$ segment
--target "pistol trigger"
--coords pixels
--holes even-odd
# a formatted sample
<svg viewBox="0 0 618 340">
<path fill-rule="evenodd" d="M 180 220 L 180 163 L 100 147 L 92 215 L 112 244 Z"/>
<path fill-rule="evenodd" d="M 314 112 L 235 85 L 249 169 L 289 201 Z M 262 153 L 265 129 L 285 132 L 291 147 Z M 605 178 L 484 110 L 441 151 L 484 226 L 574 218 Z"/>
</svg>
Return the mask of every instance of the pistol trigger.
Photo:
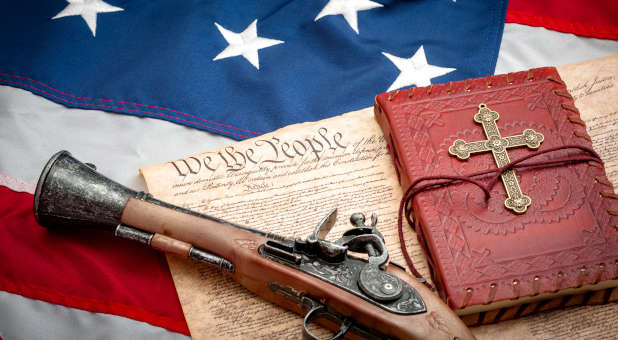
<svg viewBox="0 0 618 340">
<path fill-rule="evenodd" d="M 332 337 L 327 340 L 332 340 L 341 339 L 348 331 L 352 325 L 352 321 L 347 318 L 340 319 L 327 311 L 325 306 L 314 302 L 312 303 L 312 307 L 306 315 L 303 321 L 303 339 L 319 340 L 323 340 L 322 339 L 313 334 L 309 329 L 308 325 L 316 318 L 325 318 L 331 321 L 336 322 L 341 322 L 340 328 L 338 332 Z"/>
</svg>

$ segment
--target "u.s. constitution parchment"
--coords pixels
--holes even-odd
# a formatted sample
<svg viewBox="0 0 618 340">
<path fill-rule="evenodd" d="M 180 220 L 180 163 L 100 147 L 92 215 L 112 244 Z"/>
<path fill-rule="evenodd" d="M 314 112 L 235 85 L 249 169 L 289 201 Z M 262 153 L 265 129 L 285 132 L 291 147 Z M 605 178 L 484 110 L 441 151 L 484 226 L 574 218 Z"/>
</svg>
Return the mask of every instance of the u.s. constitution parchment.
<svg viewBox="0 0 618 340">
<path fill-rule="evenodd" d="M 353 212 L 362 212 L 367 216 L 374 212 L 378 214 L 378 227 L 385 237 L 391 260 L 403 264 L 396 232 L 396 214 L 402 193 L 380 129 L 374 119 L 372 109 L 368 108 L 322 121 L 289 126 L 266 135 L 234 144 L 220 149 L 141 169 L 151 194 L 162 200 L 239 224 L 289 237 L 308 235 L 322 217 L 334 207 L 339 209 L 339 220 L 328 239 L 335 239 L 350 226 L 347 219 Z M 192 337 L 198 339 L 301 339 L 302 317 L 260 299 L 215 269 L 173 256 L 167 256 L 171 271 Z M 593 145 L 604 161 L 609 179 L 615 184 L 618 180 L 618 146 L 615 126 L 618 119 L 617 85 L 618 73 L 618 55 L 557 68 L 581 112 L 582 119 L 586 121 Z M 473 328 L 473 332 L 478 339 L 616 339 L 615 325 L 618 320 L 618 304 L 577 307 L 542 313 L 519 319 Z M 403 227 L 409 251 L 422 274 L 429 279 L 424 257 L 410 228 Z"/>
<path fill-rule="evenodd" d="M 271 133 L 215 150 L 141 169 L 149 190 L 156 198 L 238 224 L 288 237 L 307 236 L 331 209 L 338 208 L 338 222 L 327 238 L 334 240 L 350 227 L 349 216 L 361 211 L 368 217 L 375 211 L 378 215 L 378 228 L 384 235 L 391 260 L 403 264 L 396 228 L 396 214 L 402 193 L 381 131 L 374 119 L 372 109 L 368 108 L 326 120 L 289 126 Z M 168 255 L 169 264 L 190 331 L 194 338 L 257 339 L 301 339 L 302 317 L 262 300 L 214 269 Z M 406 228 L 407 243 L 423 274 L 428 277 L 426 266 L 413 233 Z"/>
</svg>

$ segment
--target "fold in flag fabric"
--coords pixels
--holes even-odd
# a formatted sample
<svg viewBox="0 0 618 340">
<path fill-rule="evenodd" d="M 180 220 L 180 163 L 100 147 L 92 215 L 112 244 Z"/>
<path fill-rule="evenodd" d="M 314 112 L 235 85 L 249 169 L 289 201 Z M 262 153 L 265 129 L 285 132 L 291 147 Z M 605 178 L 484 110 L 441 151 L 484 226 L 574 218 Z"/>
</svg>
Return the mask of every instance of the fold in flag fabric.
<svg viewBox="0 0 618 340">
<path fill-rule="evenodd" d="M 152 1 L 146 0 L 53 0 L 34 3 L 14 1 L 0 12 L 0 41 L 3 51 L 0 55 L 0 84 L 22 88 L 67 106 L 158 118 L 227 136 L 238 140 L 256 136 L 293 123 L 316 120 L 370 106 L 376 93 L 411 86 L 420 86 L 493 74 L 502 34 L 507 1 L 465 1 L 437 0 L 414 1 L 360 0 L 286 0 L 203 2 L 167 0 Z"/>
</svg>

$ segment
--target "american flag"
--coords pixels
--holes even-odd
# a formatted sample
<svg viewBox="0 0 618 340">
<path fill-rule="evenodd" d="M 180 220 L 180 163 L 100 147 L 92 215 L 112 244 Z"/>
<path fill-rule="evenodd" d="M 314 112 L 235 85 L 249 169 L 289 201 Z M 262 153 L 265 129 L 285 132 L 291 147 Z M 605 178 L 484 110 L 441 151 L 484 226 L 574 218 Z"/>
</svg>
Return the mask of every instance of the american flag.
<svg viewBox="0 0 618 340">
<path fill-rule="evenodd" d="M 32 215 L 33 187 L 45 161 L 57 150 L 69 149 L 77 158 L 96 162 L 100 171 L 128 186 L 144 190 L 136 169 L 223 145 L 234 139 L 252 137 L 291 123 L 316 120 L 372 105 L 375 94 L 389 90 L 572 62 L 618 53 L 618 16 L 616 2 L 556 1 L 535 2 L 522 0 L 500 1 L 443 0 L 421 1 L 228 1 L 219 3 L 192 1 L 53 0 L 34 3 L 14 1 L 6 4 L 0 13 L 0 74 L 0 268 L 0 339 L 128 338 L 184 338 L 189 334 L 164 257 L 148 249 L 101 234 L 50 233 L 37 225 Z"/>
</svg>

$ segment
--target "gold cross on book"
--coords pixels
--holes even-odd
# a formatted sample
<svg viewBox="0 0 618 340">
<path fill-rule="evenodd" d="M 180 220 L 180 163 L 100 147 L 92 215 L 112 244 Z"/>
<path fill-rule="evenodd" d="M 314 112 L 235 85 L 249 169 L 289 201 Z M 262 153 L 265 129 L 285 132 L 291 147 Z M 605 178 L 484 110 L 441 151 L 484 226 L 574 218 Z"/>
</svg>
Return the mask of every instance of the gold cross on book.
<svg viewBox="0 0 618 340">
<path fill-rule="evenodd" d="M 454 141 L 453 145 L 449 147 L 449 154 L 457 157 L 462 160 L 468 159 L 471 154 L 491 151 L 498 167 L 502 167 L 508 164 L 510 160 L 506 149 L 517 147 L 526 146 L 531 149 L 538 149 L 544 138 L 543 134 L 537 132 L 531 129 L 524 130 L 522 134 L 503 138 L 500 134 L 496 122 L 499 118 L 499 114 L 495 111 L 490 110 L 485 104 L 481 103 L 478 111 L 473 118 L 475 122 L 482 124 L 487 140 L 484 140 L 468 143 L 460 139 Z M 530 197 L 522 193 L 517 179 L 514 170 L 509 170 L 504 172 L 501 176 L 502 181 L 506 190 L 508 197 L 505 201 L 506 208 L 510 209 L 517 213 L 524 213 L 531 202 Z"/>
</svg>

